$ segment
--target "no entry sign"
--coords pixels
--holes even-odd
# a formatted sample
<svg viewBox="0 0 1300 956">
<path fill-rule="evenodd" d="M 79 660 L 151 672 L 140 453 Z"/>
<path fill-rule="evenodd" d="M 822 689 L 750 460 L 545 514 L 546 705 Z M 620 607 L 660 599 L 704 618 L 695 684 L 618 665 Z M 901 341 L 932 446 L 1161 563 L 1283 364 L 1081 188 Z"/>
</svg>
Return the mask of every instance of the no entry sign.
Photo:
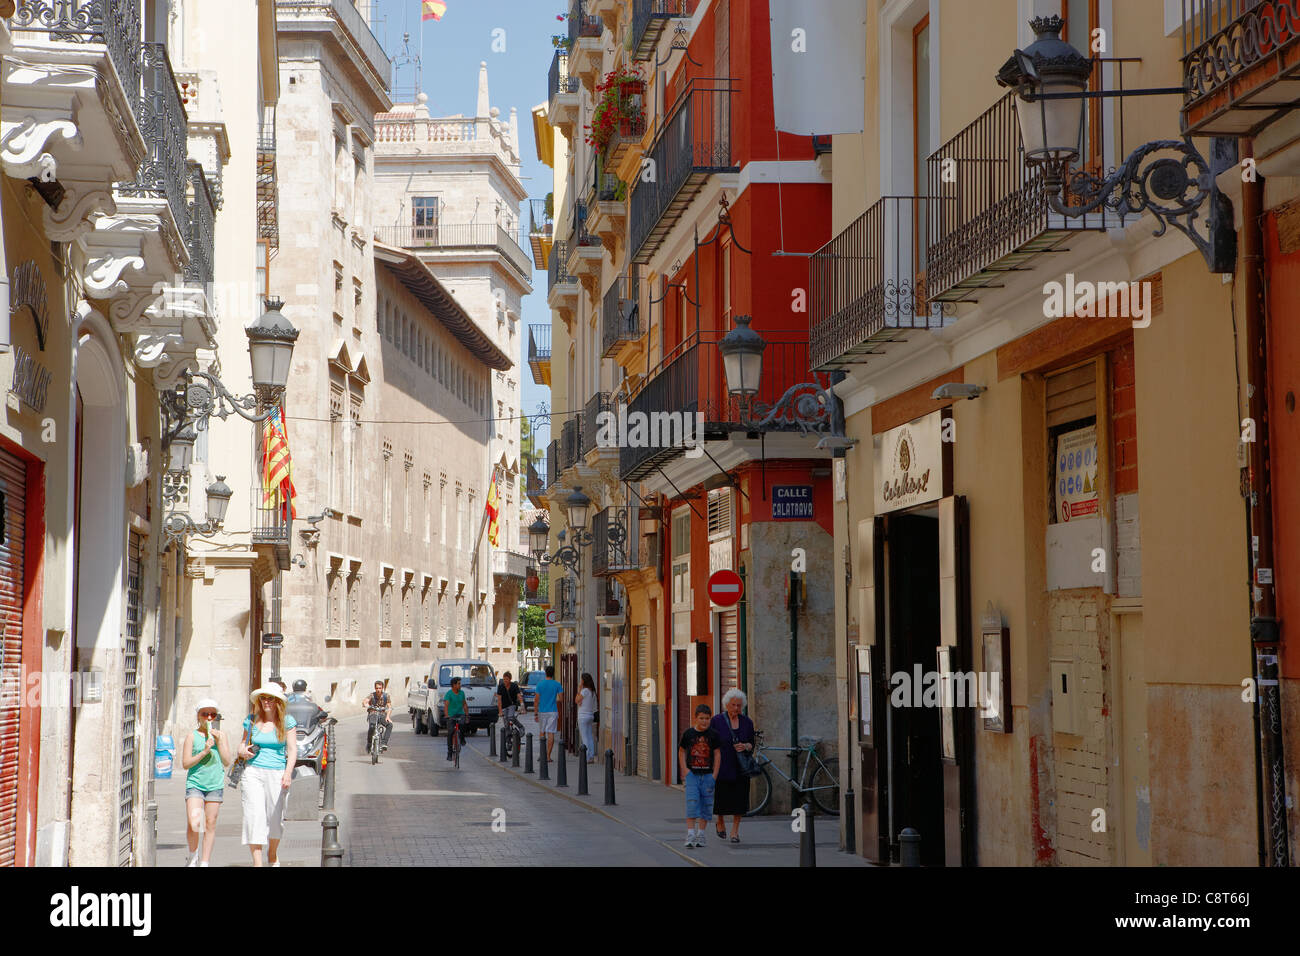
<svg viewBox="0 0 1300 956">
<path fill-rule="evenodd" d="M 743 586 L 742 579 L 735 571 L 724 569 L 715 572 L 709 577 L 707 589 L 710 600 L 716 605 L 727 607 L 737 604 L 743 595 Z"/>
</svg>

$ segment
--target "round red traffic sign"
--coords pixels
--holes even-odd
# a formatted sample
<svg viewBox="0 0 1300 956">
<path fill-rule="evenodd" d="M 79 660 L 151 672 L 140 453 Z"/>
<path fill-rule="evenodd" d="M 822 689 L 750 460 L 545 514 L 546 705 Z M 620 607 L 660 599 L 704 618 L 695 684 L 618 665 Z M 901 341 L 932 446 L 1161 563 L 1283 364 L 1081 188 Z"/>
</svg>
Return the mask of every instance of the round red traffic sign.
<svg viewBox="0 0 1300 956">
<path fill-rule="evenodd" d="M 718 606 L 729 607 L 738 603 L 743 595 L 743 583 L 741 578 L 735 571 L 724 569 L 715 572 L 709 576 L 707 590 L 710 600 Z"/>
</svg>

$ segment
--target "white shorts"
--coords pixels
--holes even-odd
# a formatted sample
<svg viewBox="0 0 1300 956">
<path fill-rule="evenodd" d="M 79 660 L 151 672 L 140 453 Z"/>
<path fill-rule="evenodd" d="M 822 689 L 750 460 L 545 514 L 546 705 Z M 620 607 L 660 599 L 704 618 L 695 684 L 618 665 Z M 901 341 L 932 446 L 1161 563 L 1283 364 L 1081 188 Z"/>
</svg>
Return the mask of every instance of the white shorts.
<svg viewBox="0 0 1300 956">
<path fill-rule="evenodd" d="M 243 815 L 242 842 L 246 845 L 266 845 L 269 839 L 282 839 L 288 791 L 282 787 L 283 771 L 269 768 L 247 766 L 240 782 Z"/>
<path fill-rule="evenodd" d="M 539 733 L 555 733 L 557 728 L 557 712 L 537 713 L 537 718 Z"/>
</svg>

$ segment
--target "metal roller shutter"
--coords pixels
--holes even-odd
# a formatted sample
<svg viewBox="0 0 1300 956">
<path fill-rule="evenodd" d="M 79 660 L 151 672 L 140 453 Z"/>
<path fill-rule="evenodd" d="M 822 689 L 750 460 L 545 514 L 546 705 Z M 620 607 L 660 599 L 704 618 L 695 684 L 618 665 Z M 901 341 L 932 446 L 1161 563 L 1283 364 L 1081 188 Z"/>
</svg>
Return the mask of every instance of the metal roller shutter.
<svg viewBox="0 0 1300 956">
<path fill-rule="evenodd" d="M 650 762 L 651 710 L 654 705 L 645 701 L 646 696 L 643 691 L 644 682 L 650 678 L 650 646 L 648 626 L 643 625 L 636 627 L 636 673 L 633 688 L 637 702 L 636 753 L 636 768 L 639 775 L 649 778 Z"/>
<path fill-rule="evenodd" d="M 739 686 L 738 627 L 738 609 L 719 612 L 720 646 L 720 672 L 719 703 L 722 695 Z"/>
<path fill-rule="evenodd" d="M 0 451 L 0 614 L 4 614 L 0 634 L 0 671 L 7 682 L 21 682 L 22 662 L 26 470 L 25 464 L 13 455 Z M 16 862 L 16 842 L 18 827 L 19 739 L 22 693 L 0 695 L 0 866 L 14 866 Z"/>
<path fill-rule="evenodd" d="M 138 652 L 142 623 L 141 565 L 142 536 L 133 530 L 129 535 L 127 582 L 127 614 L 124 653 L 124 681 L 122 723 L 121 764 L 119 791 L 119 866 L 131 866 L 133 851 L 133 817 L 137 777 L 136 740 L 138 701 Z"/>
</svg>

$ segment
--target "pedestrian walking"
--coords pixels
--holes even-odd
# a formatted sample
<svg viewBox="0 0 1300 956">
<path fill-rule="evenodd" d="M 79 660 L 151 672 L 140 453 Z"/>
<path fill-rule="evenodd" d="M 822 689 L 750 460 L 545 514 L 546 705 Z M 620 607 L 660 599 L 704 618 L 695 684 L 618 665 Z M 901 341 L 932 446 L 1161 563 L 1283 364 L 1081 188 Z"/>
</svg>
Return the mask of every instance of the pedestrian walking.
<svg viewBox="0 0 1300 956">
<path fill-rule="evenodd" d="M 243 722 L 244 734 L 238 753 L 247 763 L 242 779 L 241 793 L 243 814 L 242 842 L 249 846 L 254 866 L 263 866 L 263 847 L 266 846 L 266 864 L 279 867 L 278 846 L 282 837 L 287 798 L 297 754 L 296 719 L 286 713 L 287 700 L 279 687 L 272 684 L 260 687 L 249 696 L 253 711 Z"/>
<path fill-rule="evenodd" d="M 722 755 L 721 739 L 710 723 L 712 712 L 708 704 L 700 704 L 695 709 L 693 726 L 683 733 L 679 742 L 679 766 L 685 784 L 687 828 L 686 848 L 705 846 L 704 834 L 709 820 L 713 815 L 714 792 Z"/>
<path fill-rule="evenodd" d="M 594 763 L 596 751 L 594 736 L 594 726 L 597 721 L 598 697 L 593 678 L 590 674 L 584 672 L 581 676 L 581 685 L 574 698 L 578 709 L 577 718 L 581 738 L 587 749 L 587 763 Z"/>
<path fill-rule="evenodd" d="M 563 685 L 554 679 L 554 666 L 546 666 L 545 671 L 545 678 L 537 684 L 535 708 L 539 734 L 545 738 L 547 759 L 551 759 L 555 736 L 559 728 L 558 718 L 559 704 L 563 697 Z"/>
<path fill-rule="evenodd" d="M 755 738 L 753 721 L 741 712 L 747 703 L 746 694 L 734 687 L 724 695 L 722 701 L 723 711 L 712 719 L 711 726 L 722 742 L 720 770 L 718 774 L 714 804 L 717 837 L 727 838 L 724 816 L 730 815 L 732 819 L 730 843 L 740 843 L 739 832 L 741 818 L 749 811 L 750 777 L 743 772 L 742 763 L 752 759 Z"/>
<path fill-rule="evenodd" d="M 190 746 L 181 748 L 182 767 L 187 771 L 185 797 L 187 824 L 187 843 L 190 854 L 187 866 L 208 866 L 216 835 L 216 824 L 223 799 L 225 768 L 232 760 L 229 742 L 225 733 L 218 729 L 219 713 L 217 701 L 205 697 L 196 705 L 197 727 L 188 736 Z M 200 831 L 202 827 L 202 848 L 200 853 Z M 178 734 L 178 739 L 185 740 L 185 735 Z"/>
</svg>

